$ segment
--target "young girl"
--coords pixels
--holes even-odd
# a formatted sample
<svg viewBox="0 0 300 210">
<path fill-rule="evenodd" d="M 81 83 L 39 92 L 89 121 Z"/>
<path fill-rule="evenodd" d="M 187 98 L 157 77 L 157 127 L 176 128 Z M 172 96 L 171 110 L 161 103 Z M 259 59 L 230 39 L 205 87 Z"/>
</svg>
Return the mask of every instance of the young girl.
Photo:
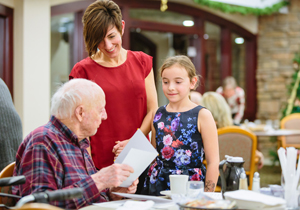
<svg viewBox="0 0 300 210">
<path fill-rule="evenodd" d="M 163 91 L 170 103 L 161 107 L 156 112 L 153 119 L 152 132 L 152 137 L 151 141 L 153 145 L 158 150 L 159 155 L 151 166 L 144 184 L 144 194 L 159 195 L 161 191 L 170 189 L 169 174 L 182 174 L 189 175 L 189 180 L 205 180 L 205 191 L 214 191 L 219 173 L 218 171 L 219 161 L 219 153 L 217 132 L 215 123 L 211 113 L 205 108 L 190 101 L 189 96 L 190 90 L 197 88 L 198 79 L 194 65 L 187 56 L 177 56 L 166 59 L 160 70 L 160 74 L 162 78 L 162 85 Z M 202 163 L 204 154 L 207 161 L 207 172 L 205 167 Z"/>
</svg>

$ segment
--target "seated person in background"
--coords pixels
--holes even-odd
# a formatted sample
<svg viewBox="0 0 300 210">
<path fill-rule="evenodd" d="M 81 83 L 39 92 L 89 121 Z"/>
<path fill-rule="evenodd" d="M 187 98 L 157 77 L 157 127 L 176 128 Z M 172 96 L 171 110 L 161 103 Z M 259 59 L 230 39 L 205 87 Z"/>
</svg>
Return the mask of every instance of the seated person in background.
<svg viewBox="0 0 300 210">
<path fill-rule="evenodd" d="M 11 163 L 15 161 L 15 156 L 17 152 L 18 148 L 21 143 L 23 138 L 22 133 L 22 123 L 20 118 L 14 106 L 10 92 L 7 86 L 0 77 L 0 146 L 1 144 L 0 151 L 0 172 L 4 168 Z"/>
<path fill-rule="evenodd" d="M 51 103 L 51 117 L 49 122 L 31 132 L 23 141 L 18 150 L 14 175 L 25 175 L 26 179 L 26 184 L 13 187 L 13 194 L 25 196 L 35 192 L 48 190 L 67 189 L 80 187 L 84 189 L 83 197 L 64 201 L 55 201 L 50 204 L 69 209 L 77 209 L 93 203 L 121 199 L 110 192 L 114 191 L 128 193 L 135 193 L 138 181 L 136 180 L 130 187 L 126 188 L 117 187 L 134 171 L 130 166 L 122 164 L 114 164 L 97 171 L 89 154 L 86 149 L 90 144 L 88 137 L 95 134 L 102 121 L 107 118 L 105 107 L 105 96 L 103 90 L 95 83 L 85 79 L 74 79 L 67 82 L 53 95 Z"/>
<path fill-rule="evenodd" d="M 222 95 L 226 100 L 230 108 L 232 117 L 233 118 L 233 122 L 236 126 L 240 124 L 244 114 L 245 104 L 245 95 L 244 90 L 240 87 L 238 87 L 235 79 L 231 76 L 224 78 L 223 85 L 216 90 L 216 92 Z"/>
<path fill-rule="evenodd" d="M 190 100 L 198 105 L 200 105 L 201 100 L 202 98 L 202 94 L 197 91 L 193 90 L 191 90 L 190 93 Z"/>
<path fill-rule="evenodd" d="M 201 105 L 207 108 L 211 112 L 216 123 L 217 128 L 220 128 L 233 125 L 233 121 L 231 117 L 231 113 L 230 108 L 226 102 L 226 101 L 223 96 L 215 92 L 207 92 L 203 94 L 201 102 Z"/>
<path fill-rule="evenodd" d="M 212 114 L 217 126 L 217 128 L 220 128 L 233 125 L 233 121 L 232 121 L 230 109 L 223 96 L 215 92 L 207 92 L 203 94 L 201 102 L 201 105 L 208 109 Z M 256 150 L 256 156 L 258 159 L 258 169 L 262 169 L 264 162 L 264 157 L 262 153 L 260 151 Z"/>
</svg>

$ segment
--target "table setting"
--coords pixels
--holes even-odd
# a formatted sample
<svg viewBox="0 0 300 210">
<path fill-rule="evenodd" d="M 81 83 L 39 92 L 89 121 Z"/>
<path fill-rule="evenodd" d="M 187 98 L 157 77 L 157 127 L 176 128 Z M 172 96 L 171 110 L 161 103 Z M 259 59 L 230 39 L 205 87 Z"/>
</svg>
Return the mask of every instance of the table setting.
<svg viewBox="0 0 300 210">
<path fill-rule="evenodd" d="M 80 209 L 83 210 L 94 210 L 98 209 L 105 210 L 109 210 L 113 209 L 120 210 L 153 210 L 157 209 L 166 210 L 189 210 L 210 209 L 214 210 L 219 209 L 298 209 L 299 204 L 298 202 L 299 194 L 298 185 L 300 174 L 299 159 L 297 168 L 296 169 L 297 149 L 290 147 L 286 149 L 281 148 L 277 151 L 279 156 L 283 179 L 282 186 L 274 185 L 270 185 L 269 188 L 260 188 L 259 184 L 251 190 L 248 191 L 247 180 L 243 166 L 244 161 L 242 157 L 232 157 L 227 155 L 226 160 L 220 161 L 219 168 L 222 186 L 222 192 L 204 192 L 204 185 L 203 181 L 188 181 L 189 176 L 175 174 L 169 175 L 170 185 L 170 190 L 165 190 L 160 192 L 161 196 L 145 195 L 121 193 L 114 193 L 124 198 L 122 200 L 98 203 Z M 241 187 L 242 180 L 246 179 L 245 187 Z M 255 177 L 259 183 L 259 175 Z"/>
<path fill-rule="evenodd" d="M 280 121 L 278 120 L 266 120 L 265 123 L 262 123 L 260 119 L 259 121 L 258 119 L 253 122 L 251 122 L 247 120 L 245 120 L 243 124 L 240 125 L 240 127 L 244 129 L 249 130 L 255 134 L 257 136 L 266 136 L 270 137 L 273 136 L 289 136 L 300 135 L 300 130 L 294 129 L 280 129 Z"/>
</svg>

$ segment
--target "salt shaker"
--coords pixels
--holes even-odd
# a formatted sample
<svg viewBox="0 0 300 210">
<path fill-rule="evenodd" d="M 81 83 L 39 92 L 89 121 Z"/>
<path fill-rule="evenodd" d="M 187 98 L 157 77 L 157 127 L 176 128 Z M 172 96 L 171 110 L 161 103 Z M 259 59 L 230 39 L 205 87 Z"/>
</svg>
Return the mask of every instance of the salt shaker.
<svg viewBox="0 0 300 210">
<path fill-rule="evenodd" d="M 259 173 L 257 172 L 255 172 L 253 178 L 252 191 L 254 191 L 259 193 L 260 191 L 260 180 Z"/>
<path fill-rule="evenodd" d="M 239 182 L 239 190 L 248 190 L 247 178 L 245 172 L 241 172 Z"/>
</svg>

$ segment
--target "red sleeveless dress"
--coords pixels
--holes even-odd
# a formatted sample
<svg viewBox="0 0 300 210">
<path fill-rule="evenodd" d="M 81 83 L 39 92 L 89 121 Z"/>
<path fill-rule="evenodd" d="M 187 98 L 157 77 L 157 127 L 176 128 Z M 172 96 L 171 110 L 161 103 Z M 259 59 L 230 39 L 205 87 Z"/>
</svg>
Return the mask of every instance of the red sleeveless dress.
<svg viewBox="0 0 300 210">
<path fill-rule="evenodd" d="M 103 90 L 106 97 L 106 103 L 107 119 L 103 121 L 95 135 L 91 137 L 90 136 L 92 152 L 92 157 L 96 167 L 99 169 L 113 164 L 114 154 L 112 151 L 115 142 L 129 139 L 141 125 L 143 120 L 147 113 L 147 99 L 145 85 L 145 80 L 152 68 L 152 57 L 142 52 L 135 52 L 127 50 L 127 60 L 118 67 L 105 67 L 100 65 L 90 58 L 89 57 L 77 63 L 73 68 L 69 76 L 69 79 L 78 78 L 84 78 L 96 82 Z"/>
</svg>

